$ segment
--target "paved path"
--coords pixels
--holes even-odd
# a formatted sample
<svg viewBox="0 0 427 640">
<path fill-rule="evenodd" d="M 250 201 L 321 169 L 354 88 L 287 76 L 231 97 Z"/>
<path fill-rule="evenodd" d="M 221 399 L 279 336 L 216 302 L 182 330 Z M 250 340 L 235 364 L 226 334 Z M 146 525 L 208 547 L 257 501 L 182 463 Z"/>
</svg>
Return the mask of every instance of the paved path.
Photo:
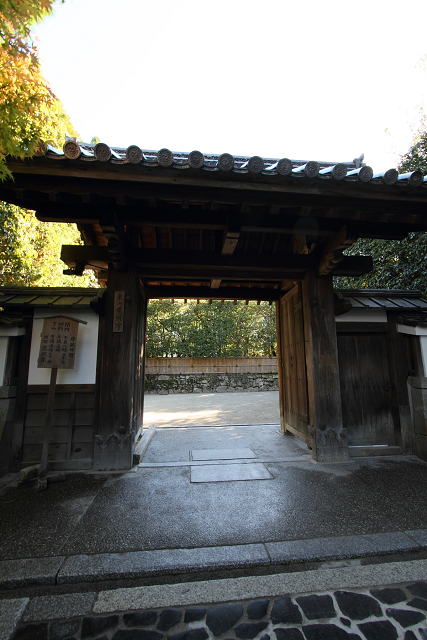
<svg viewBox="0 0 427 640">
<path fill-rule="evenodd" d="M 1 539 L 0 550 L 0 640 L 41 640 L 92 639 L 115 640 L 347 640 L 427 639 L 427 464 L 414 457 L 359 458 L 335 465 L 313 463 L 305 446 L 291 436 L 280 436 L 276 425 L 205 427 L 158 428 L 139 467 L 124 473 L 67 473 L 64 482 L 49 485 L 47 492 L 36 494 L 32 485 L 19 489 L 13 476 L 4 481 L 0 496 Z M 199 465 L 243 467 L 255 461 L 256 465 L 266 467 L 270 479 L 240 481 L 192 482 L 192 469 Z M 229 451 L 252 452 L 254 457 L 226 460 Z"/>
<path fill-rule="evenodd" d="M 144 403 L 144 428 L 154 423 L 160 427 L 165 426 L 180 426 L 231 425 L 269 423 L 280 423 L 279 404 L 279 394 L 276 390 L 267 392 L 225 393 L 198 394 L 145 395 Z"/>
</svg>

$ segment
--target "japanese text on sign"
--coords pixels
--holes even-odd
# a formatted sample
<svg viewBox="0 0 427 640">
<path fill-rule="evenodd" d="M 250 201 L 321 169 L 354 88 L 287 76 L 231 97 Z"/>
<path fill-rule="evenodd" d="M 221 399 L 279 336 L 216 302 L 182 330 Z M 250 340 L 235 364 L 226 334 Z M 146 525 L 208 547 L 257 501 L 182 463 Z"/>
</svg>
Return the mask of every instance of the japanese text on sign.
<svg viewBox="0 0 427 640">
<path fill-rule="evenodd" d="M 125 295 L 125 291 L 115 291 L 114 296 L 113 324 L 113 332 L 124 332 L 124 309 Z"/>
<path fill-rule="evenodd" d="M 75 358 L 78 328 L 79 322 L 73 319 L 60 316 L 50 318 L 45 318 L 43 326 L 38 363 L 38 368 L 52 368 L 73 369 Z"/>
</svg>

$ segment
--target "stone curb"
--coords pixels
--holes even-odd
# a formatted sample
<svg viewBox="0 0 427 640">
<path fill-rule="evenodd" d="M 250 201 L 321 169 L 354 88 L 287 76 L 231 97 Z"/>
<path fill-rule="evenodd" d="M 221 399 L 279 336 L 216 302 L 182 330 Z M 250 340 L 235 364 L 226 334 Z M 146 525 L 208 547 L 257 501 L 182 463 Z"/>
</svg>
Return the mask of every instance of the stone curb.
<svg viewBox="0 0 427 640">
<path fill-rule="evenodd" d="M 121 588 L 110 591 L 37 597 L 3 601 L 3 610 L 10 614 L 6 627 L 0 627 L 0 640 L 18 639 L 45 640 L 85 639 L 114 640 L 203 640 L 228 638 L 234 640 L 316 640 L 326 638 L 333 640 L 385 640 L 427 638 L 427 560 L 418 560 L 271 575 L 147 587 Z"/>
<path fill-rule="evenodd" d="M 0 589 L 11 589 L 33 585 L 52 585 L 56 584 L 58 573 L 62 564 L 66 558 L 65 556 L 57 556 L 53 557 L 48 557 L 21 559 L 7 560 L 0 562 Z"/>
<path fill-rule="evenodd" d="M 427 560 L 415 560 L 372 565 L 329 569 L 262 576 L 253 576 L 207 581 L 115 589 L 107 591 L 100 591 L 93 607 L 93 614 L 107 614 L 118 611 L 139 610 L 158 608 L 192 606 L 202 603 L 207 604 L 247 600 L 266 597 L 275 597 L 286 594 L 297 594 L 318 593 L 338 589 L 357 589 L 410 581 L 425 580 L 427 573 Z"/>
<path fill-rule="evenodd" d="M 159 576 L 184 574 L 188 575 L 219 571 L 245 570 L 250 571 L 259 568 L 261 573 L 267 569 L 269 573 L 276 568 L 282 571 L 291 570 L 294 565 L 308 565 L 307 569 L 312 568 L 310 564 L 378 557 L 399 553 L 417 553 L 427 549 L 427 529 L 402 532 L 382 533 L 302 540 L 184 549 L 169 549 L 114 553 L 5 560 L 0 562 L 0 589 L 4 590 L 39 585 L 72 584 L 83 582 L 100 582 L 108 580 L 118 580 L 150 578 Z"/>
<path fill-rule="evenodd" d="M 19 599 L 0 601 L 0 640 L 8 640 L 15 629 L 29 601 L 29 598 L 21 598 Z"/>
</svg>

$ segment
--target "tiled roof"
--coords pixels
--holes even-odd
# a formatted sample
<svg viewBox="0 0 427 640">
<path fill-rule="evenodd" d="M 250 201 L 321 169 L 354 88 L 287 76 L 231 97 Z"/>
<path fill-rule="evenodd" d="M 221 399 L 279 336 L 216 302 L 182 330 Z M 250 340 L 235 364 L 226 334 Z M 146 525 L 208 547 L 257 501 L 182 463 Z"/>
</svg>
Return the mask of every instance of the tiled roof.
<svg viewBox="0 0 427 640">
<path fill-rule="evenodd" d="M 340 289 L 339 292 L 345 299 L 351 302 L 353 309 L 362 308 L 396 310 L 404 311 L 419 310 L 427 310 L 427 300 L 423 298 L 421 291 L 415 290 L 368 290 L 370 289 L 360 290 L 352 289 L 344 290 Z"/>
<path fill-rule="evenodd" d="M 363 163 L 363 154 L 350 162 L 327 162 L 269 158 L 236 156 L 226 153 L 220 154 L 204 154 L 198 151 L 186 152 L 173 152 L 165 148 L 158 151 L 142 149 L 134 144 L 126 148 L 110 147 L 104 143 L 94 145 L 80 142 L 70 139 L 64 144 L 63 151 L 48 145 L 39 147 L 36 156 L 44 156 L 57 160 L 64 160 L 118 164 L 129 164 L 147 167 L 161 167 L 165 169 L 189 170 L 242 174 L 261 174 L 265 176 L 298 177 L 325 180 L 373 182 L 390 186 L 409 183 L 412 187 L 427 186 L 427 180 L 419 170 L 399 175 L 395 168 L 374 175 L 372 168 Z"/>
<path fill-rule="evenodd" d="M 51 308 L 62 307 L 77 308 L 81 309 L 90 308 L 90 303 L 99 293 L 103 289 L 89 288 L 73 288 L 69 287 L 57 288 L 17 287 L 0 287 L 0 306 L 6 309 L 19 307 L 34 308 L 40 308 L 47 307 Z"/>
<path fill-rule="evenodd" d="M 13 307 L 25 307 L 29 308 L 42 307 L 59 307 L 90 308 L 90 302 L 105 290 L 93 288 L 75 288 L 71 287 L 53 288 L 23 287 L 0 287 L 0 307 L 8 308 Z M 383 308 L 391 310 L 409 311 L 414 310 L 427 310 L 427 300 L 423 298 L 421 291 L 415 290 L 376 290 L 338 289 L 340 296 L 351 302 L 353 308 Z"/>
</svg>

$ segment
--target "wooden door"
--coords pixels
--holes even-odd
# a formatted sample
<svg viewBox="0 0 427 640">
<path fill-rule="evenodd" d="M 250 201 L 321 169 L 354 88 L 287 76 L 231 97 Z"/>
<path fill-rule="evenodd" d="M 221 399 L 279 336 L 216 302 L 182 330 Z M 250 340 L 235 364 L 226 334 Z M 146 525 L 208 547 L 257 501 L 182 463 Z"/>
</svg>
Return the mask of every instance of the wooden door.
<svg viewBox="0 0 427 640">
<path fill-rule="evenodd" d="M 396 440 L 394 430 L 386 335 L 381 333 L 370 333 L 351 334 L 341 333 L 337 335 L 343 417 L 343 426 L 347 428 L 349 445 L 396 445 Z"/>
<path fill-rule="evenodd" d="M 279 339 L 280 350 L 279 355 L 279 366 L 281 371 L 280 382 L 282 428 L 293 433 L 298 437 L 307 442 L 308 438 L 308 402 L 306 368 L 303 323 L 302 305 L 300 288 L 296 286 L 279 301 L 279 320 L 278 325 L 280 334 Z"/>
<path fill-rule="evenodd" d="M 146 342 L 146 327 L 147 303 L 145 291 L 141 290 L 137 312 L 135 336 L 135 375 L 134 396 L 133 419 L 133 428 L 136 438 L 139 434 L 143 423 L 144 397 L 145 377 L 145 368 L 146 356 L 145 352 Z"/>
</svg>

